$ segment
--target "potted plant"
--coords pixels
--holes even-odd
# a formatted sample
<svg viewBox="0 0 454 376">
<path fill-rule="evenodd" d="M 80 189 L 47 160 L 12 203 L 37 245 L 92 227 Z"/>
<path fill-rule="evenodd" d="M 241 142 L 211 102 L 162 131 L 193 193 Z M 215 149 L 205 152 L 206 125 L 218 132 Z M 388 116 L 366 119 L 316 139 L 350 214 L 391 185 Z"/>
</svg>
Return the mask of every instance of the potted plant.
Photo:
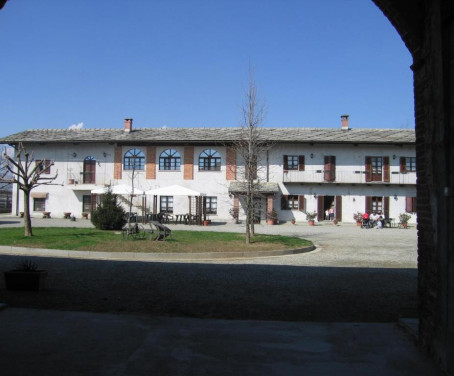
<svg viewBox="0 0 454 376">
<path fill-rule="evenodd" d="M 338 222 L 337 218 L 333 218 L 333 225 L 337 225 L 338 223 Z"/>
<path fill-rule="evenodd" d="M 295 225 L 296 222 L 294 218 L 292 218 L 291 221 L 292 225 Z"/>
<path fill-rule="evenodd" d="M 353 216 L 353 217 L 356 222 L 357 226 L 361 226 L 362 224 L 363 213 L 359 212 L 356 212 Z"/>
<path fill-rule="evenodd" d="M 24 260 L 14 269 L 9 271 L 5 271 L 4 274 L 6 288 L 9 290 L 19 290 L 34 291 L 43 290 L 45 287 L 45 283 L 47 276 L 47 271 L 43 270 L 39 270 L 36 264 L 29 260 Z"/>
<path fill-rule="evenodd" d="M 309 225 L 312 226 L 314 226 L 314 220 L 317 215 L 317 212 L 315 211 L 313 212 L 306 212 L 306 220 L 307 220 Z"/>
<path fill-rule="evenodd" d="M 406 213 L 401 213 L 399 216 L 399 227 L 407 228 L 409 219 L 411 218 L 411 215 L 410 215 Z"/>
<path fill-rule="evenodd" d="M 270 226 L 271 225 L 277 224 L 278 220 L 278 215 L 276 211 L 276 210 L 273 209 L 270 213 L 267 214 L 267 222 Z"/>
</svg>

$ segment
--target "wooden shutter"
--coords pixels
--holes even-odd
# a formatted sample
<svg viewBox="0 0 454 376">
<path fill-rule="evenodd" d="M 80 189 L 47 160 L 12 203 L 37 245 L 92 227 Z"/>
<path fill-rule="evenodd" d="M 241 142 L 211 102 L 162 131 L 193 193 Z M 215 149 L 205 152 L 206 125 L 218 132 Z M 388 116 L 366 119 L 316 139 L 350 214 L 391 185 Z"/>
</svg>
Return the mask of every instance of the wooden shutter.
<svg viewBox="0 0 454 376">
<path fill-rule="evenodd" d="M 342 196 L 336 196 L 335 199 L 335 217 L 338 221 L 342 221 Z"/>
<path fill-rule="evenodd" d="M 283 157 L 283 167 L 284 173 L 287 173 L 288 171 L 288 157 L 289 156 L 285 155 Z"/>
<path fill-rule="evenodd" d="M 404 173 L 408 172 L 406 170 L 406 157 L 400 157 L 400 173 Z"/>
<path fill-rule="evenodd" d="M 297 158 L 299 158 L 299 162 L 297 163 L 299 163 L 298 168 L 299 171 L 304 171 L 305 169 L 305 156 L 303 155 L 301 155 Z"/>
<path fill-rule="evenodd" d="M 324 167 L 324 180 L 330 182 L 334 181 L 335 179 L 335 156 L 325 156 L 324 159 L 325 162 Z"/>
<path fill-rule="evenodd" d="M 389 156 L 385 156 L 384 158 L 383 156 L 383 181 L 386 182 L 390 182 L 390 171 L 389 160 Z"/>
<path fill-rule="evenodd" d="M 390 203 L 389 197 L 384 197 L 383 200 L 383 213 L 386 219 L 390 218 L 389 217 L 389 201 Z"/>
<path fill-rule="evenodd" d="M 371 159 L 371 157 L 370 156 L 366 156 L 365 159 L 365 178 L 366 182 L 370 182 L 372 179 Z"/>
<path fill-rule="evenodd" d="M 406 212 L 410 212 L 410 213 L 414 212 L 413 203 L 413 197 L 406 197 L 406 206 L 405 210 Z"/>
<path fill-rule="evenodd" d="M 371 212 L 372 204 L 372 197 L 370 196 L 366 196 L 365 199 L 365 211 L 369 213 Z"/>
<path fill-rule="evenodd" d="M 281 210 L 288 210 L 288 195 L 282 195 L 281 200 Z"/>
<path fill-rule="evenodd" d="M 317 220 L 320 221 L 324 220 L 325 213 L 324 210 L 324 197 L 323 195 L 319 195 L 318 197 L 317 206 Z"/>
<path fill-rule="evenodd" d="M 298 207 L 299 211 L 305 211 L 305 204 L 304 195 L 299 195 L 298 198 Z"/>
</svg>

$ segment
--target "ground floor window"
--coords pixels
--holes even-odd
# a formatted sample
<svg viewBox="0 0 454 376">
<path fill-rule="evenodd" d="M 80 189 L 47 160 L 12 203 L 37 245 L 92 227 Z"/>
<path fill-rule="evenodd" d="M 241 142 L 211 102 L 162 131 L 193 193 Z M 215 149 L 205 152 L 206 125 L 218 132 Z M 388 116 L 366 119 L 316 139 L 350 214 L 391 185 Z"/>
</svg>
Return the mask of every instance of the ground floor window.
<svg viewBox="0 0 454 376">
<path fill-rule="evenodd" d="M 298 210 L 303 211 L 305 210 L 304 205 L 304 195 L 283 195 L 281 201 L 281 210 Z"/>
<path fill-rule="evenodd" d="M 160 196 L 160 211 L 163 212 L 169 213 L 173 213 L 173 196 Z"/>
<path fill-rule="evenodd" d="M 217 214 L 217 197 L 206 197 L 206 213 L 209 214 Z"/>
<path fill-rule="evenodd" d="M 383 198 L 381 197 L 372 197 L 372 202 L 371 211 L 374 212 L 378 213 L 383 212 Z"/>
<path fill-rule="evenodd" d="M 91 195 L 84 195 L 82 199 L 82 212 L 87 212 L 87 213 L 91 211 Z"/>
<path fill-rule="evenodd" d="M 34 198 L 33 201 L 33 210 L 36 211 L 44 212 L 45 210 L 45 198 Z"/>
</svg>

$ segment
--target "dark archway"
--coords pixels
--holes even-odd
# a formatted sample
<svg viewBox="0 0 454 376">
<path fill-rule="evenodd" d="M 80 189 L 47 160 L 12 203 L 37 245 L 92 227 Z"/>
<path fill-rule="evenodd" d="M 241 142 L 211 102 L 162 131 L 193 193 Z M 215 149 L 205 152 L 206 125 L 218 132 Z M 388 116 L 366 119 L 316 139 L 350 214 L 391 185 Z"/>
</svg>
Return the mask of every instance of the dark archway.
<svg viewBox="0 0 454 376">
<path fill-rule="evenodd" d="M 451 214 L 454 210 L 454 131 L 454 3 L 449 0 L 373 0 L 397 30 L 413 57 L 415 112 L 416 133 L 418 217 L 418 287 L 420 303 L 420 319 L 419 336 L 420 344 L 434 356 L 448 372 L 454 372 L 454 239 L 453 232 L 454 221 Z"/>
</svg>

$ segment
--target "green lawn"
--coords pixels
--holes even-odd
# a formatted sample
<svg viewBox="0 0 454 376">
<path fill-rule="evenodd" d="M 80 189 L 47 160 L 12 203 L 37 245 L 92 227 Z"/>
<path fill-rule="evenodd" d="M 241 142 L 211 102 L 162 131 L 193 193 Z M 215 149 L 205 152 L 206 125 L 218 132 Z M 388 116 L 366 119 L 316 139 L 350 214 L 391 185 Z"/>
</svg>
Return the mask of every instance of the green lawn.
<svg viewBox="0 0 454 376">
<path fill-rule="evenodd" d="M 216 252 L 276 250 L 302 248 L 313 244 L 309 241 L 295 237 L 266 235 L 258 235 L 253 238 L 253 244 L 245 245 L 245 235 L 237 233 L 197 231 L 172 231 L 172 236 L 165 241 L 153 242 L 147 239 L 143 240 L 123 240 L 120 232 L 81 228 L 33 228 L 34 237 L 24 237 L 24 228 L 8 228 L 0 230 L 0 245 L 69 250 L 84 250 L 118 252 L 165 252 L 170 253 L 183 252 L 187 253 L 198 252 Z"/>
</svg>

